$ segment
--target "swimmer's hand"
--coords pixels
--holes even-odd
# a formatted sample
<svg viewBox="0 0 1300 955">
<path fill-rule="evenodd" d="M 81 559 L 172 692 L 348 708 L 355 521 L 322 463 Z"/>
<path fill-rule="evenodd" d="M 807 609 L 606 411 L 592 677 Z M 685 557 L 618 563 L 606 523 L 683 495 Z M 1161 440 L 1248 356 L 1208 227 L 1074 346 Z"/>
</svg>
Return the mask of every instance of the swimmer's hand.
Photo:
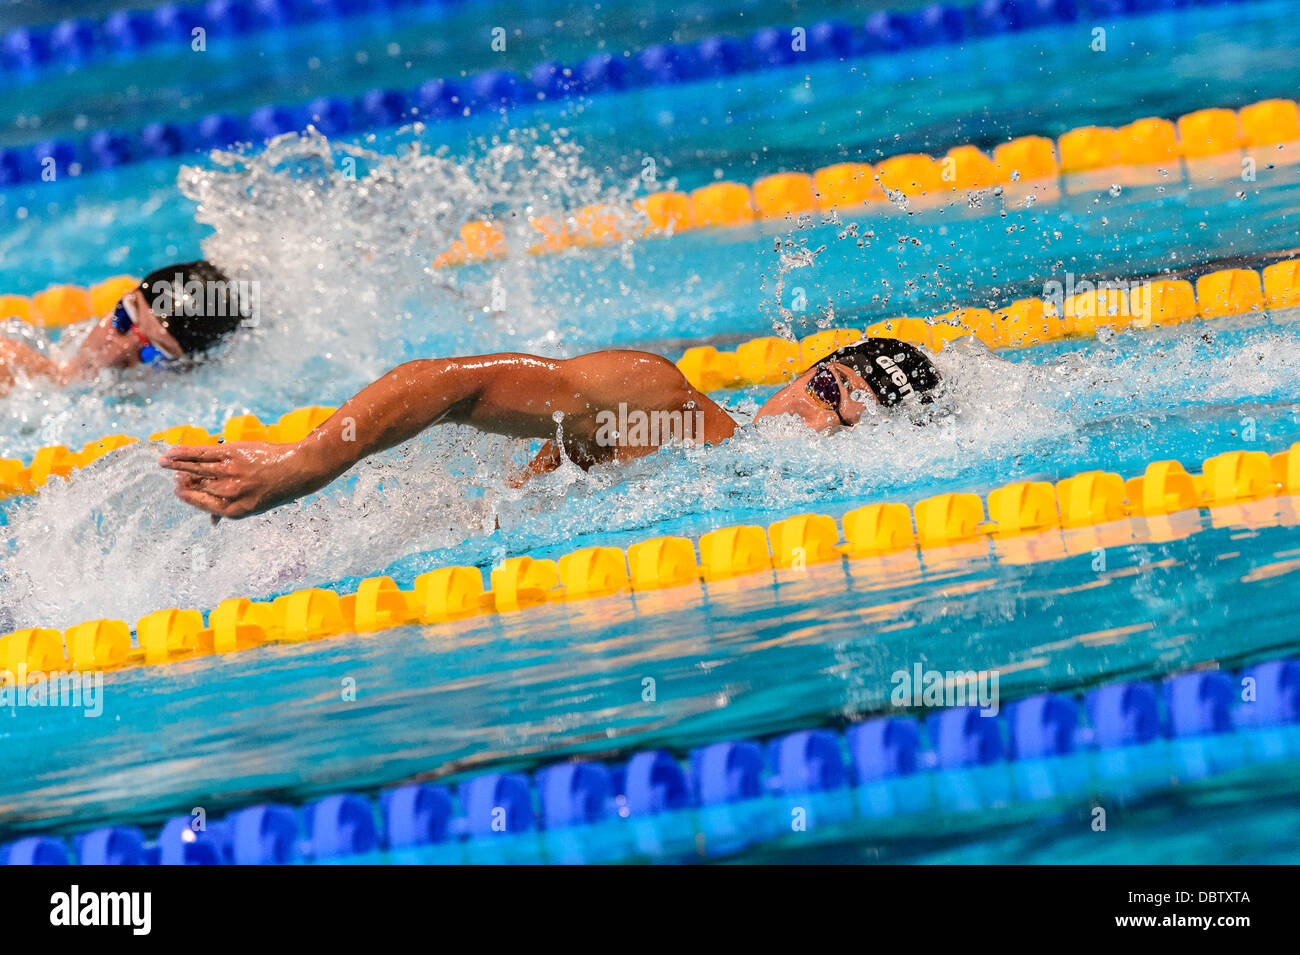
<svg viewBox="0 0 1300 955">
<path fill-rule="evenodd" d="M 278 444 L 263 442 L 234 442 L 210 446 L 178 446 L 170 449 L 158 459 L 161 467 L 176 471 L 175 495 L 185 502 L 216 517 L 239 518 L 263 512 L 319 489 L 333 476 L 324 476 L 302 444 Z"/>
</svg>

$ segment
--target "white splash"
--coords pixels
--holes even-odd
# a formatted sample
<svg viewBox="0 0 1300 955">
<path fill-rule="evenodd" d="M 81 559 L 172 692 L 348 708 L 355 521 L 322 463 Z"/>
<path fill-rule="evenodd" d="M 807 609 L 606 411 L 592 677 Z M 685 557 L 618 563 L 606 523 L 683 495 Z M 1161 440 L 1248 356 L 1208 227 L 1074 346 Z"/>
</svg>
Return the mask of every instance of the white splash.
<svg viewBox="0 0 1300 955">
<path fill-rule="evenodd" d="M 252 412 L 270 421 L 294 407 L 340 401 L 406 358 L 516 349 L 559 355 L 566 352 L 566 317 L 599 306 L 610 285 L 632 269 L 630 242 L 606 255 L 532 256 L 523 251 L 539 238 L 529 219 L 545 215 L 561 219 L 588 204 L 630 209 L 633 182 L 608 184 L 581 163 L 580 150 L 562 134 L 523 129 L 477 145 L 459 159 L 422 145 L 420 129 L 411 129 L 405 148 L 394 156 L 331 141 L 312 131 L 281 136 L 257 153 L 214 152 L 205 164 L 181 167 L 178 187 L 197 204 L 196 219 L 215 230 L 203 243 L 203 253 L 236 278 L 257 282 L 261 307 L 256 326 L 240 333 L 215 361 L 182 376 L 149 369 L 102 373 L 97 382 L 55 393 L 41 380 L 17 388 L 0 402 L 0 456 L 28 457 L 41 444 L 62 443 L 74 447 L 108 433 L 143 436 L 172 425 L 190 423 L 214 429 L 230 416 Z M 487 218 L 504 225 L 510 257 L 468 269 L 434 269 L 432 261 L 458 237 L 462 223 Z M 558 269 L 570 274 L 561 292 L 549 278 Z"/>
</svg>

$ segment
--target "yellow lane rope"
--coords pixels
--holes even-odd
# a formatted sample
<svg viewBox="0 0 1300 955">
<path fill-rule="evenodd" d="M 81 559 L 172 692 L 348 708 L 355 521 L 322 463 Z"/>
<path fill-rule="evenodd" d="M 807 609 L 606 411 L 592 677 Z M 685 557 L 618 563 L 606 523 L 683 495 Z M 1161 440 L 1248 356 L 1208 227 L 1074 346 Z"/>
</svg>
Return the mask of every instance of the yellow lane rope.
<svg viewBox="0 0 1300 955">
<path fill-rule="evenodd" d="M 1003 561 L 1032 562 L 1127 543 L 1135 539 L 1168 540 L 1194 533 L 1201 524 L 1177 519 L 1179 513 L 1208 507 L 1214 526 L 1264 526 L 1300 523 L 1293 495 L 1300 494 L 1300 442 L 1280 454 L 1236 450 L 1204 460 L 1200 474 L 1189 473 L 1179 461 L 1158 460 L 1127 481 L 1114 472 L 1090 471 L 1055 482 L 1015 482 L 987 493 L 944 493 L 915 503 L 872 503 L 835 518 L 825 514 L 801 514 L 763 526 L 741 525 L 713 530 L 694 541 L 684 537 L 656 537 L 627 547 L 585 547 L 554 560 L 512 556 L 491 570 L 486 591 L 478 567 L 448 566 L 418 576 L 411 591 L 401 590 L 390 577 L 365 578 L 354 594 L 310 587 L 262 603 L 243 596 L 222 601 L 206 618 L 196 609 L 162 608 L 139 619 L 133 629 L 121 619 L 94 619 L 66 628 L 31 627 L 0 636 L 0 679 L 23 681 L 61 670 L 98 670 L 167 663 L 200 655 L 240 651 L 273 642 L 301 642 L 347 633 L 367 633 L 410 624 L 432 624 L 481 614 L 509 612 L 547 603 L 679 587 L 838 560 L 927 551 L 927 562 L 973 555 L 991 543 Z"/>
</svg>

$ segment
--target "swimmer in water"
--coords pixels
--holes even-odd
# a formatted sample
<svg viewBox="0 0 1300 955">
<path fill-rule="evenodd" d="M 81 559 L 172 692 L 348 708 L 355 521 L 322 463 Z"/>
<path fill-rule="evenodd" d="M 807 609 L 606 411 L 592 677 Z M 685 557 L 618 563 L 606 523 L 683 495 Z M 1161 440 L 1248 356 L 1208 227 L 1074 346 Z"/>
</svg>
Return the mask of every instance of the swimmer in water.
<svg viewBox="0 0 1300 955">
<path fill-rule="evenodd" d="M 644 456 L 679 437 L 689 444 L 721 442 L 739 427 L 726 411 L 691 385 L 672 362 L 653 354 L 627 350 L 607 350 L 563 360 L 511 353 L 465 358 L 416 360 L 402 365 L 356 394 L 302 441 L 290 444 L 247 442 L 170 448 L 160 459 L 161 466 L 177 472 L 175 492 L 183 501 L 219 517 L 237 518 L 263 512 L 323 488 L 365 457 L 403 443 L 433 425 L 452 422 L 511 437 L 549 439 L 518 480 L 556 469 L 562 462 L 561 452 L 584 470 L 601 463 Z M 754 419 L 790 414 L 817 432 L 853 426 L 873 410 L 932 400 L 942 380 L 929 359 L 917 347 L 894 339 L 868 338 L 840 349 L 812 366 L 765 401 Z M 628 427 L 624 423 L 659 419 L 677 427 Z"/>
<path fill-rule="evenodd" d="M 233 283 L 214 265 L 203 260 L 169 266 L 153 272 L 119 301 L 112 312 L 96 321 L 75 352 L 62 362 L 14 340 L 0 337 L 0 396 L 10 390 L 19 371 L 31 378 L 43 378 L 62 386 L 94 380 L 104 368 L 129 368 L 143 364 L 170 369 L 191 369 L 250 316 L 245 283 Z"/>
</svg>

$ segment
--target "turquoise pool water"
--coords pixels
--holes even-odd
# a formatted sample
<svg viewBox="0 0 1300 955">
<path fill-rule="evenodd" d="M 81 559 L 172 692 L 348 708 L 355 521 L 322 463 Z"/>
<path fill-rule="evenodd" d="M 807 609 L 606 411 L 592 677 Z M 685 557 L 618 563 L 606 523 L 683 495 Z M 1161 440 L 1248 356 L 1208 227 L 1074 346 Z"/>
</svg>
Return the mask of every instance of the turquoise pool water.
<svg viewBox="0 0 1300 955">
<path fill-rule="evenodd" d="M 1210 661 L 1231 667 L 1273 657 L 1294 647 L 1298 515 L 1291 503 L 1270 502 L 1251 518 L 1282 521 L 1283 527 L 1212 526 L 1210 517 L 1184 514 L 1162 540 L 1143 524 L 1114 529 L 1103 547 L 1075 532 L 1039 541 L 1029 556 L 1003 544 L 971 553 L 927 553 L 922 566 L 907 558 L 856 560 L 722 584 L 549 607 L 443 625 L 274 648 L 106 676 L 101 717 L 89 720 L 72 711 L 16 710 L 5 731 L 9 766 L 0 797 L 14 826 L 44 830 L 126 820 L 148 823 L 196 804 L 213 813 L 257 798 L 300 800 L 344 787 L 363 790 L 415 776 L 449 779 L 484 767 L 530 768 L 568 754 L 600 758 L 657 745 L 677 749 L 712 741 L 831 724 L 889 709 L 890 674 L 920 661 L 930 668 L 999 669 L 1003 701 L 1043 689 L 1073 692 L 1118 679 L 1156 677 Z M 871 843 L 893 853 L 919 837 L 913 832 L 895 846 L 884 830 Z M 644 700 L 644 678 L 655 680 L 656 700 Z M 355 681 L 356 702 L 341 698 L 347 680 Z"/>
<path fill-rule="evenodd" d="M 1253 2 L 1128 18 L 1110 24 L 1108 53 L 1090 54 L 1084 24 L 862 59 L 848 71 L 835 64 L 742 74 L 722 80 L 646 89 L 510 112 L 515 127 L 561 127 L 583 151 L 583 161 L 612 187 L 640 177 L 646 155 L 656 159 L 658 180 L 692 188 L 721 174 L 746 181 L 782 169 L 808 170 L 831 162 L 925 150 L 940 154 L 953 145 L 973 142 L 984 147 L 1018 134 L 1052 135 L 1088 123 L 1121 124 L 1146 115 L 1173 116 L 1196 109 L 1293 94 L 1300 72 L 1290 51 L 1295 29 L 1289 3 Z M 73 179 L 3 191 L 0 211 L 7 224 L 0 242 L 0 288 L 32 293 L 55 281 L 92 282 L 115 270 L 142 270 L 171 255 L 193 255 L 209 230 L 175 188 L 178 160 L 138 164 L 95 177 L 93 190 Z M 502 132 L 501 121 L 483 117 L 434 125 L 427 140 L 463 156 L 473 141 Z M 160 96 L 158 102 L 121 120 L 123 128 L 138 128 L 153 120 L 196 118 L 209 108 L 178 108 L 183 96 Z M 15 98 L 12 113 L 47 111 L 63 101 L 41 84 L 5 91 Z M 137 72 L 132 79 L 146 91 L 174 82 L 207 88 L 203 75 Z M 432 64 L 414 77 L 377 77 L 346 92 L 390 84 L 408 87 L 440 71 Z M 337 76 L 328 72 L 287 102 L 304 102 L 337 89 Z M 478 211 L 464 206 L 472 197 L 457 194 L 457 211 L 470 218 Z M 540 200 L 522 181 L 516 187 L 521 200 Z M 392 135 L 378 130 L 378 148 L 391 148 Z M 765 25 L 780 14 L 777 7 L 747 29 Z M 25 133 L 28 142 L 56 134 L 45 130 Z M 267 90 L 256 90 L 249 103 L 268 102 Z M 646 30 L 646 44 L 669 36 Z M 426 208 L 432 227 L 445 218 Z"/>
<path fill-rule="evenodd" d="M 189 44 L 156 44 L 141 57 L 130 55 L 104 58 L 84 66 L 56 65 L 11 77 L 0 89 L 0 105 L 17 120 L 0 135 L 0 146 L 31 142 L 33 130 L 45 137 L 72 135 L 92 127 L 138 128 L 153 120 L 181 120 L 219 111 L 245 114 L 265 104 L 303 104 L 321 95 L 357 96 L 373 88 L 411 88 L 432 77 L 450 78 L 500 68 L 525 73 L 537 63 L 552 59 L 571 64 L 603 49 L 620 54 L 657 42 L 689 42 L 715 34 L 739 35 L 787 19 L 807 25 L 831 17 L 857 19 L 857 5 L 842 0 L 773 4 L 757 0 L 706 2 L 591 5 L 554 0 L 538 3 L 456 0 L 408 5 L 398 10 L 375 9 L 355 16 L 296 24 L 293 29 L 237 34 L 207 23 L 206 49 L 196 54 Z M 504 49 L 491 43 L 496 24 L 506 31 Z M 890 4 L 892 10 L 921 6 L 916 0 Z"/>
<path fill-rule="evenodd" d="M 241 411 L 272 418 L 302 403 L 336 403 L 405 357 L 516 348 L 566 355 L 614 343 L 674 353 L 700 339 L 729 345 L 784 323 L 795 332 L 1040 294 L 1046 278 L 1134 276 L 1293 247 L 1300 167 L 1260 165 L 1258 181 L 1242 184 L 1234 161 L 1215 174 L 1148 183 L 1096 181 L 1029 205 L 1012 196 L 851 216 L 863 244 L 839 222 L 700 232 L 620 249 L 515 259 L 431 279 L 423 268 L 460 223 L 493 208 L 542 208 L 625 194 L 647 151 L 682 187 L 841 160 L 948 146 L 1285 95 L 1297 87 L 1287 4 L 1263 3 L 1128 20 L 1112 27 L 1113 60 L 1071 53 L 1068 28 L 862 62 L 860 69 L 781 70 L 512 114 L 523 157 L 473 141 L 496 131 L 488 122 L 431 128 L 413 138 L 453 146 L 447 160 L 390 160 L 391 191 L 340 176 L 335 143 L 288 144 L 226 172 L 207 161 L 176 189 L 177 162 L 3 193 L 2 290 L 34 291 L 53 281 L 89 281 L 204 250 L 264 276 L 269 320 L 220 363 L 188 378 L 141 384 L 130 377 L 54 398 L 17 392 L 0 405 L 0 457 L 190 421 L 211 428 Z M 6 831 L 77 831 L 108 820 L 150 824 L 199 804 L 212 813 L 265 798 L 290 799 L 490 768 L 532 768 L 572 754 L 607 757 L 654 745 L 671 749 L 839 722 L 884 710 L 896 668 L 1000 669 L 1004 698 L 1269 658 L 1294 651 L 1299 516 L 1284 499 L 1243 514 L 1181 514 L 1170 529 L 1128 525 L 1104 540 L 1051 536 L 1026 555 L 1004 545 L 906 560 L 840 562 L 752 579 L 262 650 L 106 676 L 103 716 L 11 709 L 0 727 L 8 772 L 0 782 L 0 826 Z M 140 615 L 164 605 L 209 607 L 233 593 L 261 597 L 388 572 L 405 586 L 427 568 L 631 541 L 815 511 L 838 515 L 857 505 L 1106 468 L 1130 475 L 1157 457 L 1194 462 L 1224 450 L 1282 450 L 1300 438 L 1298 315 L 1282 312 L 1034 348 L 1000 358 L 959 346 L 939 359 L 955 385 L 950 414 L 924 430 L 890 423 L 818 440 L 777 422 L 712 449 L 662 454 L 615 472 L 558 472 L 518 492 L 499 477 L 523 452 L 516 444 L 450 429 L 373 460 L 321 495 L 265 516 L 217 527 L 173 500 L 150 447 L 127 448 L 31 500 L 0 502 L 0 629 Z M 817 858 L 925 861 L 1169 861 L 1181 850 L 1261 861 L 1295 853 L 1300 818 L 1284 799 L 1253 807 L 1248 777 L 1196 789 L 1166 788 L 1124 809 L 1126 828 L 1100 848 L 1076 833 L 1078 804 L 1019 823 L 930 821 L 930 833 L 850 830 L 817 846 Z M 776 279 L 805 290 L 809 311 L 781 313 Z M 768 391 L 746 388 L 725 397 L 743 420 Z M 773 249 L 785 235 L 815 253 L 797 267 Z M 304 86 L 303 98 L 348 84 L 338 71 Z M 386 154 L 414 135 L 388 132 L 370 146 Z M 1200 841 L 1190 844 L 1171 819 L 1199 819 Z M 494 282 L 508 292 L 504 312 L 485 311 Z M 799 859 L 795 845 L 740 856 Z M 248 103 L 269 95 L 250 70 Z M 644 677 L 656 680 L 658 700 L 642 701 Z M 551 152 L 529 159 L 533 133 Z"/>
</svg>

